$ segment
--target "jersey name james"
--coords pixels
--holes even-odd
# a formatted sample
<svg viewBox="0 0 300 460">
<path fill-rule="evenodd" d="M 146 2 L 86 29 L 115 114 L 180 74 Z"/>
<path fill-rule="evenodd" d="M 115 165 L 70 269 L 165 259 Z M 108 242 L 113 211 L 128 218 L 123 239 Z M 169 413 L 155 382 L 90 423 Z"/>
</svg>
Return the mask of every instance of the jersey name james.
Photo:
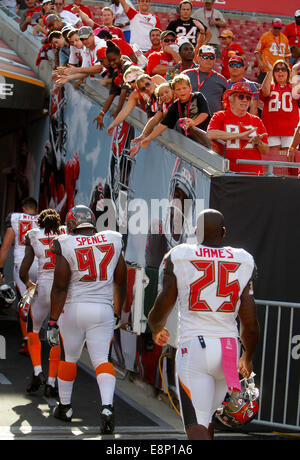
<svg viewBox="0 0 300 460">
<path fill-rule="evenodd" d="M 240 297 L 248 283 L 252 279 L 255 265 L 253 257 L 246 250 L 229 247 L 214 248 L 201 245 L 181 244 L 170 251 L 166 256 L 172 264 L 177 283 L 180 322 L 179 339 L 180 344 L 200 335 L 208 337 L 238 337 L 236 318 L 240 305 Z"/>
<path fill-rule="evenodd" d="M 57 240 L 61 255 L 66 259 L 69 264 L 71 272 L 71 278 L 66 302 L 94 302 L 112 305 L 113 301 L 113 279 L 114 273 L 122 248 L 122 234 L 112 231 L 103 231 L 90 236 L 84 235 L 63 235 Z"/>
</svg>

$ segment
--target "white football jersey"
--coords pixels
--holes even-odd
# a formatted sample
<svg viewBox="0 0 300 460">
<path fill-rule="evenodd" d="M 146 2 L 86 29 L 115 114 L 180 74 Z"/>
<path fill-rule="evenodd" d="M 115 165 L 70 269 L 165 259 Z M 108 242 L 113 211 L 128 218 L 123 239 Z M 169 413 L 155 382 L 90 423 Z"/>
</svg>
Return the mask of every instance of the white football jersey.
<svg viewBox="0 0 300 460">
<path fill-rule="evenodd" d="M 236 319 L 241 302 L 240 297 L 244 289 L 253 276 L 255 264 L 252 255 L 242 249 L 227 247 L 214 248 L 198 244 L 180 244 L 169 252 L 170 259 L 173 264 L 173 270 L 177 280 L 179 311 L 179 345 L 200 335 L 208 337 L 239 337 Z"/>
<path fill-rule="evenodd" d="M 71 277 L 66 302 L 86 303 L 87 302 L 100 303 L 112 305 L 113 301 L 113 285 L 114 273 L 122 248 L 122 234 L 112 231 L 103 231 L 90 236 L 77 234 L 64 235 L 59 238 L 59 242 L 62 256 L 68 261 L 71 271 Z"/>
<path fill-rule="evenodd" d="M 35 228 L 26 233 L 26 237 L 33 249 L 35 256 L 38 261 L 38 265 L 37 280 L 53 280 L 55 265 L 55 255 L 52 251 L 53 247 L 53 240 L 59 236 L 55 233 L 51 232 L 49 234 L 45 234 L 45 229 Z M 61 235 L 66 234 L 66 227 L 62 225 L 59 229 L 59 234 Z"/>
<path fill-rule="evenodd" d="M 19 265 L 22 261 L 25 253 L 25 236 L 28 231 L 38 226 L 37 223 L 38 215 L 32 215 L 25 213 L 11 213 L 6 220 L 6 228 L 12 227 L 15 235 L 14 246 L 14 263 Z"/>
</svg>

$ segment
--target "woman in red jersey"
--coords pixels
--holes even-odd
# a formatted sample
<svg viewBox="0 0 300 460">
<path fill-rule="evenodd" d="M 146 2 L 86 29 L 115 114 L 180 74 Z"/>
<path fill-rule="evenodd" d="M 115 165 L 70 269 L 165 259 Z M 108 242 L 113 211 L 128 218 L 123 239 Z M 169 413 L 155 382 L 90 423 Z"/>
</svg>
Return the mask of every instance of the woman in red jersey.
<svg viewBox="0 0 300 460">
<path fill-rule="evenodd" d="M 226 141 L 226 157 L 230 162 L 230 170 L 239 173 L 249 173 L 261 175 L 263 171 L 261 166 L 248 164 L 237 164 L 236 159 L 261 160 L 261 155 L 268 154 L 268 138 L 266 129 L 260 118 L 249 113 L 248 111 L 253 95 L 249 84 L 245 82 L 238 82 L 233 85 L 232 88 L 224 93 L 223 104 L 226 109 L 215 113 L 210 120 L 207 130 L 207 135 L 209 139 L 213 141 L 213 146 L 216 151 L 221 154 L 222 145 L 217 140 Z"/>
<path fill-rule="evenodd" d="M 280 59 L 275 62 L 273 66 L 267 61 L 268 71 L 264 79 L 260 92 L 260 98 L 264 103 L 262 114 L 262 120 L 267 130 L 269 136 L 268 141 L 270 148 L 270 153 L 274 150 L 281 150 L 287 152 L 292 140 L 295 130 L 299 122 L 299 115 L 298 100 L 300 96 L 296 97 L 292 92 L 291 73 L 290 67 L 285 60 Z"/>
</svg>

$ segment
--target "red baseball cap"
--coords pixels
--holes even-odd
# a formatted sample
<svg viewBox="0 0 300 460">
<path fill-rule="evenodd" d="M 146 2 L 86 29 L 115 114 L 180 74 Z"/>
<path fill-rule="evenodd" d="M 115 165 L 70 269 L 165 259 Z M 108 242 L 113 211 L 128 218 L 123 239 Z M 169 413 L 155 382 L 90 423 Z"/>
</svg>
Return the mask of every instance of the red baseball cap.
<svg viewBox="0 0 300 460">
<path fill-rule="evenodd" d="M 281 27 L 282 29 L 283 25 L 282 20 L 279 18 L 275 18 L 274 20 L 273 18 L 272 25 L 274 27 Z"/>
<path fill-rule="evenodd" d="M 244 66 L 245 64 L 243 58 L 240 56 L 236 55 L 234 56 L 229 59 L 229 63 L 233 62 L 237 62 L 242 64 Z"/>
</svg>

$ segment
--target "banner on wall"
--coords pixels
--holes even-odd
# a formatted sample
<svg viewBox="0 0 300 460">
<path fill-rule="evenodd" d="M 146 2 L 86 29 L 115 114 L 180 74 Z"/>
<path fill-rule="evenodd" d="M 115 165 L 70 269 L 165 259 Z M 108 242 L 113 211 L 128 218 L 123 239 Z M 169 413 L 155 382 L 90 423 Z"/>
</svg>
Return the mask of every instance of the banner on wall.
<svg viewBox="0 0 300 460">
<path fill-rule="evenodd" d="M 122 233 L 125 259 L 128 267 L 128 291 L 127 302 L 122 314 L 122 328 L 116 332 L 112 350 L 112 358 L 126 369 L 138 372 L 145 382 L 162 388 L 158 368 L 158 362 L 162 349 L 153 343 L 151 333 L 147 325 L 147 316 L 154 303 L 160 284 L 160 268 L 164 256 L 175 244 L 195 241 L 196 214 L 209 202 L 210 178 L 155 140 L 146 150 L 141 149 L 134 159 L 129 158 L 130 142 L 141 133 L 132 125 L 125 122 L 115 129 L 112 136 L 108 136 L 105 130 L 99 131 L 91 121 L 99 114 L 100 107 L 68 84 L 52 98 L 49 128 L 49 137 L 44 146 L 41 167 L 40 206 L 52 207 L 59 211 L 63 220 L 69 208 L 77 204 L 88 205 L 95 214 L 99 231 L 105 224 L 111 229 L 107 202 L 112 203 L 115 217 L 114 229 Z M 177 310 L 170 319 L 173 331 L 171 343 L 175 350 L 177 338 Z M 174 383 L 173 366 L 173 355 L 168 360 L 168 381 Z M 110 122 L 108 113 L 104 121 L 107 127 Z"/>
<path fill-rule="evenodd" d="M 215 0 L 215 7 L 219 9 L 233 11 L 240 11 L 252 13 L 260 13 L 284 16 L 294 16 L 295 11 L 299 8 L 299 2 L 296 0 L 291 0 L 287 3 L 279 2 L 274 2 L 270 0 L 265 0 L 263 3 L 258 0 L 246 0 L 242 1 L 238 0 Z M 159 0 L 158 4 L 172 4 L 177 5 L 181 2 L 178 0 Z M 192 1 L 194 9 L 199 8 L 203 6 L 203 1 Z"/>
</svg>

